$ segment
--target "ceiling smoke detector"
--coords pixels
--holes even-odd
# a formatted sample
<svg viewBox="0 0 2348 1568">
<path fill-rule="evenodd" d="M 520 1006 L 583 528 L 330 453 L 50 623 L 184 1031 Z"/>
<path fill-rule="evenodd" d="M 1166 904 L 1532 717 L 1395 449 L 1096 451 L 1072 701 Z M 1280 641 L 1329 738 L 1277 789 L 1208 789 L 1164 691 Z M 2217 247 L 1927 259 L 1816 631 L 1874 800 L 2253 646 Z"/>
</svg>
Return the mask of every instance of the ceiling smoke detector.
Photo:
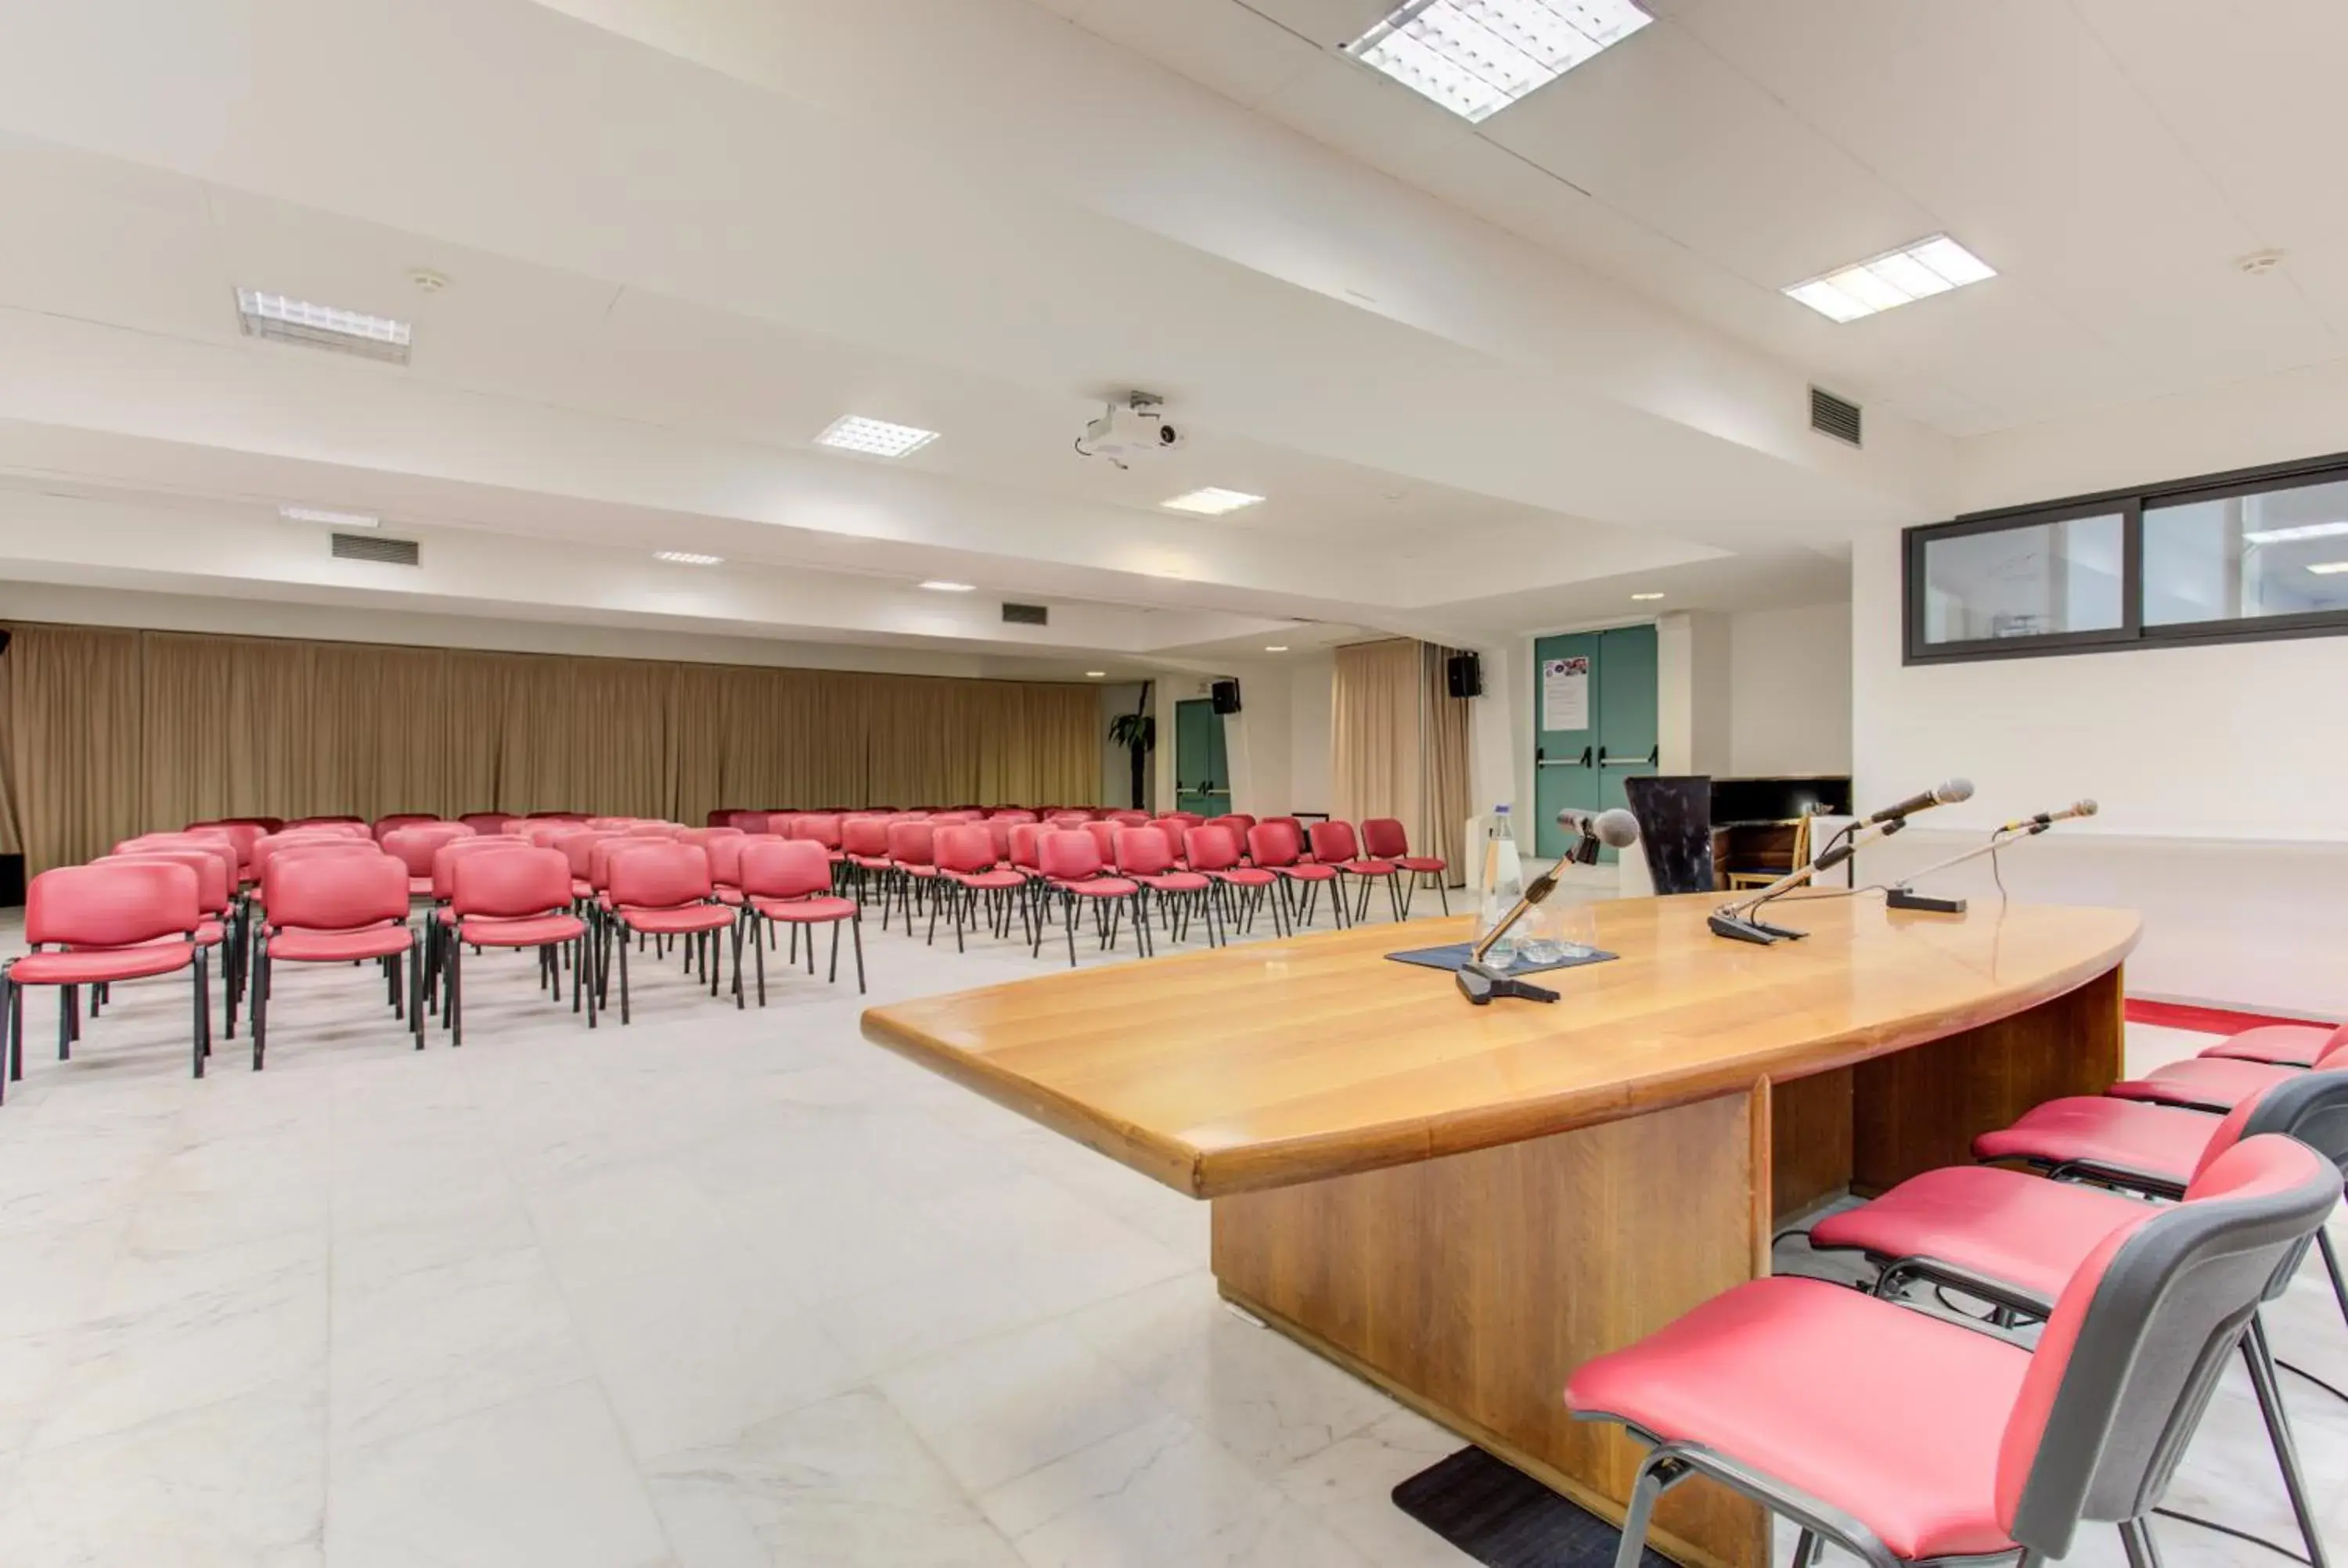
<svg viewBox="0 0 2348 1568">
<path fill-rule="evenodd" d="M 1187 440 L 1180 428 L 1165 417 L 1163 397 L 1137 390 L 1119 401 L 1108 402 L 1102 415 L 1090 422 L 1074 445 L 1077 454 L 1089 457 L 1103 457 L 1121 469 L 1129 468 L 1136 459 L 1183 447 Z"/>
<path fill-rule="evenodd" d="M 419 291 L 427 294 L 440 292 L 448 287 L 450 280 L 444 274 L 431 269 L 418 268 L 410 271 L 408 274 L 410 282 Z"/>
<path fill-rule="evenodd" d="M 2285 254 L 2281 250 L 2268 250 L 2250 253 L 2239 259 L 2236 263 L 2240 272 L 2248 276 L 2262 276 L 2279 267 Z"/>
</svg>

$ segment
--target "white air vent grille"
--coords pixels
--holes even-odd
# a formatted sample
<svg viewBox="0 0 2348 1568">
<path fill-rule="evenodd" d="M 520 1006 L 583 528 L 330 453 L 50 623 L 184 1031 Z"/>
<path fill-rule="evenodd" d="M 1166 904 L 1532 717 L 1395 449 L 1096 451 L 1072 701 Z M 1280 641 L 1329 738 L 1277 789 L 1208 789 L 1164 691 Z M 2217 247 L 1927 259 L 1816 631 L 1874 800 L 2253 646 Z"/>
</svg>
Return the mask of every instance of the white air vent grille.
<svg viewBox="0 0 2348 1568">
<path fill-rule="evenodd" d="M 1006 623 L 1036 626 L 1048 625 L 1048 608 L 1045 606 L 1005 602 L 1002 606 L 1002 620 Z"/>
<path fill-rule="evenodd" d="M 417 541 L 367 535 L 336 532 L 331 535 L 331 553 L 335 558 L 412 567 L 420 566 L 420 546 Z"/>
<path fill-rule="evenodd" d="M 1856 446 L 1862 446 L 1862 411 L 1859 405 L 1813 385 L 1810 389 L 1810 424 L 1813 430 Z"/>
</svg>

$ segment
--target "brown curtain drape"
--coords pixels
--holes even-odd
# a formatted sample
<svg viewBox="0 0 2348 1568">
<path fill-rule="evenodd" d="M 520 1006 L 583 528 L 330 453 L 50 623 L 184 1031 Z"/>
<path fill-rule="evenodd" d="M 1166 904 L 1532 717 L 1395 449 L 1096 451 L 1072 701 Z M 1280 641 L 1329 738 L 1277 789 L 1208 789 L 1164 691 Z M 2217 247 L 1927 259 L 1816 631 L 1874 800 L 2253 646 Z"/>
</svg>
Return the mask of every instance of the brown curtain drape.
<svg viewBox="0 0 2348 1568">
<path fill-rule="evenodd" d="M 1339 647 L 1333 696 L 1332 783 L 1334 812 L 1348 820 L 1390 816 L 1403 822 L 1416 853 L 1438 855 L 1449 864 L 1456 886 L 1463 873 L 1465 821 L 1468 815 L 1469 723 L 1468 702 L 1447 696 L 1444 661 L 1452 650 L 1405 639 Z"/>
<path fill-rule="evenodd" d="M 28 874 L 88 858 L 135 833 L 213 816 L 573 809 L 695 821 L 714 808 L 984 803 L 1091 804 L 1101 797 L 1098 697 L 1090 686 L 446 650 L 17 624 L 0 663 L 0 852 L 23 852 Z"/>
</svg>

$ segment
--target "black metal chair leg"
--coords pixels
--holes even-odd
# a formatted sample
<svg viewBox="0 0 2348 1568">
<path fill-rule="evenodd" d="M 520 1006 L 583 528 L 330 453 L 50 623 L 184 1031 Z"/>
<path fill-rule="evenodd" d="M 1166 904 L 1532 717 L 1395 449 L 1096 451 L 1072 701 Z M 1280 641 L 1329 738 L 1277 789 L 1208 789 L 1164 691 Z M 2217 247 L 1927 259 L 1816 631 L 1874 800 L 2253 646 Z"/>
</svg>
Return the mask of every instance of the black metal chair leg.
<svg viewBox="0 0 2348 1568">
<path fill-rule="evenodd" d="M 2130 1568 L 2161 1568 L 2161 1560 L 2147 1517 L 2120 1522 L 2117 1528 Z"/>
<path fill-rule="evenodd" d="M 755 914 L 751 917 L 759 925 L 767 927 L 767 940 L 754 942 L 757 998 L 762 1009 L 767 1004 L 767 986 L 764 957 L 767 947 L 771 945 L 771 924 L 762 917 Z"/>
<path fill-rule="evenodd" d="M 268 1006 L 272 965 L 266 934 L 258 939 L 253 983 L 253 998 L 251 1018 L 253 1070 L 258 1071 L 263 1068 L 265 1053 Z"/>
<path fill-rule="evenodd" d="M 194 953 L 192 983 L 193 1001 L 192 1043 L 193 1076 L 201 1079 L 204 1074 L 205 1061 L 211 1050 L 209 992 L 209 953 L 200 947 Z"/>
<path fill-rule="evenodd" d="M 2343 1270 L 2333 1242 L 2327 1227 L 2318 1229 L 2316 1235 L 2319 1250 L 2326 1268 L 2336 1301 L 2340 1307 L 2344 1320 L 2348 1320 L 2348 1279 L 2343 1279 Z"/>
<path fill-rule="evenodd" d="M 1816 1568 L 1821 1545 L 1820 1540 L 1815 1532 L 1806 1529 L 1800 1532 L 1788 1568 Z"/>
<path fill-rule="evenodd" d="M 831 937 L 828 977 L 828 983 L 836 984 L 839 947 L 839 928 L 842 922 L 834 919 L 831 923 Z"/>
<path fill-rule="evenodd" d="M 2304 1475 L 2277 1384 L 2271 1356 L 2261 1318 L 2254 1315 L 2240 1345 L 2292 1512 L 2298 1522 L 2312 1568 L 2329 1568 L 2328 1561 L 2306 1493 Z"/>
<path fill-rule="evenodd" d="M 622 1019 L 624 1025 L 631 1021 L 627 931 L 623 927 L 618 944 Z"/>
<path fill-rule="evenodd" d="M 860 919 L 851 917 L 850 921 L 851 940 L 854 952 L 860 996 L 865 992 L 865 974 L 860 936 Z"/>
</svg>

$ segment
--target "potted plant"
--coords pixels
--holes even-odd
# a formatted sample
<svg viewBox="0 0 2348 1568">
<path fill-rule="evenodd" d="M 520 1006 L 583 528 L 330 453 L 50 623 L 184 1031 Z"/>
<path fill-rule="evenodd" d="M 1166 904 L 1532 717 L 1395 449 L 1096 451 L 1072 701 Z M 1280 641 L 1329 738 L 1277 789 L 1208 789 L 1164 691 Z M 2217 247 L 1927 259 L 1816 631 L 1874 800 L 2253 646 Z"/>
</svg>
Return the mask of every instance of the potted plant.
<svg viewBox="0 0 2348 1568">
<path fill-rule="evenodd" d="M 1156 736 L 1154 717 L 1148 711 L 1151 685 L 1146 682 L 1136 711 L 1116 716 L 1107 732 L 1110 743 L 1127 748 L 1129 756 L 1131 803 L 1135 809 L 1146 809 L 1148 756 L 1154 751 Z"/>
</svg>

